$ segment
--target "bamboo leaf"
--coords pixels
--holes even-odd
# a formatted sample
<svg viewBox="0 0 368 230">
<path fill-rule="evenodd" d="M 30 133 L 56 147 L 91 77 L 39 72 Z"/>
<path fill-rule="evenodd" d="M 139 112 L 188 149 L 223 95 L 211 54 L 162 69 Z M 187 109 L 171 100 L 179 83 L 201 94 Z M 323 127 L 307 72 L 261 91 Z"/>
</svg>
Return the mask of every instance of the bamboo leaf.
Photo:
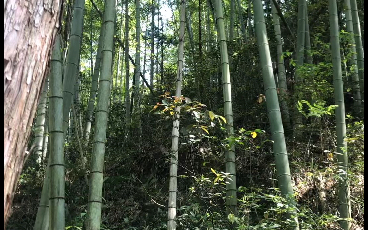
<svg viewBox="0 0 368 230">
<path fill-rule="evenodd" d="M 204 130 L 208 135 L 209 133 L 205 126 L 201 126 L 202 130 Z"/>
<path fill-rule="evenodd" d="M 226 118 L 222 116 L 218 116 L 218 118 L 223 119 L 221 120 L 225 123 L 227 123 L 226 120 Z"/>
<path fill-rule="evenodd" d="M 214 120 L 215 116 L 215 115 L 212 111 L 208 111 L 209 116 L 212 122 Z"/>
</svg>

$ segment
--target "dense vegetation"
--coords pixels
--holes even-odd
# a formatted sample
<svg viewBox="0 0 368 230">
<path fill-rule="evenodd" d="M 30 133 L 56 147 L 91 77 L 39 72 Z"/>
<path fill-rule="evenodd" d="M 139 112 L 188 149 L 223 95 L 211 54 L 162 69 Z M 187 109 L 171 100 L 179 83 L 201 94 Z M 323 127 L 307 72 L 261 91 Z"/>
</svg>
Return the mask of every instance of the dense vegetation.
<svg viewBox="0 0 368 230">
<path fill-rule="evenodd" d="M 167 229 L 168 204 L 173 125 L 173 120 L 180 119 L 176 194 L 177 209 L 176 223 L 178 229 L 287 229 L 294 225 L 290 213 L 296 214 L 300 229 L 340 229 L 338 208 L 339 202 L 339 157 L 335 113 L 337 109 L 334 93 L 333 57 L 330 40 L 329 1 L 311 1 L 306 2 L 310 45 L 303 55 L 304 63 L 299 63 L 298 1 L 277 1 L 284 19 L 280 19 L 286 91 L 283 87 L 277 62 L 278 53 L 273 4 L 273 0 L 262 1 L 266 28 L 277 94 L 280 101 L 288 160 L 297 208 L 280 192 L 275 162 L 273 133 L 267 110 L 267 98 L 256 29 L 253 4 L 247 0 L 223 0 L 223 7 L 231 83 L 230 99 L 232 104 L 233 134 L 229 136 L 227 108 L 223 98 L 223 64 L 215 20 L 218 16 L 215 1 L 186 1 L 183 73 L 181 96 L 176 95 L 177 83 L 179 34 L 180 26 L 179 1 L 137 1 L 140 6 L 140 71 L 145 80 L 136 75 L 136 47 L 138 43 L 136 33 L 136 1 L 117 1 L 112 56 L 111 96 L 106 106 L 108 113 L 103 171 L 102 206 L 101 229 Z M 100 0 L 86 0 L 85 5 L 78 78 L 69 116 L 63 117 L 67 128 L 65 146 L 65 229 L 85 229 L 89 201 L 89 191 L 92 172 L 90 165 L 97 145 L 95 140 L 97 113 L 102 107 L 95 107 L 90 134 L 85 131 L 88 120 L 90 95 L 97 63 L 100 31 L 103 19 L 104 3 Z M 356 53 L 351 48 L 353 38 L 349 32 L 345 1 L 338 1 L 337 10 L 339 28 L 342 75 L 346 120 L 346 137 L 348 161 L 347 181 L 350 189 L 351 215 L 351 229 L 364 229 L 364 87 L 360 87 L 363 100 L 357 102 L 356 85 L 363 84 L 351 61 Z M 7 229 L 33 229 L 35 222 L 48 163 L 47 138 L 48 123 L 46 118 L 42 152 L 38 155 L 34 146 L 38 131 L 36 118 L 29 141 L 29 148 L 34 150 L 28 157 L 19 180 Z M 226 196 L 229 174 L 225 166 L 225 156 L 231 148 L 235 148 L 237 211 L 229 211 Z M 72 37 L 71 31 L 73 6 L 81 0 L 68 0 L 63 3 L 61 38 L 64 43 L 63 56 Z M 363 42 L 364 38 L 364 1 L 356 0 Z M 284 110 L 289 109 L 290 121 L 286 123 Z M 101 66 L 100 78 L 104 78 L 107 68 Z M 180 118 L 176 114 L 180 105 Z M 109 86 L 104 85 L 106 93 Z M 40 104 L 47 101 L 40 99 Z"/>
</svg>

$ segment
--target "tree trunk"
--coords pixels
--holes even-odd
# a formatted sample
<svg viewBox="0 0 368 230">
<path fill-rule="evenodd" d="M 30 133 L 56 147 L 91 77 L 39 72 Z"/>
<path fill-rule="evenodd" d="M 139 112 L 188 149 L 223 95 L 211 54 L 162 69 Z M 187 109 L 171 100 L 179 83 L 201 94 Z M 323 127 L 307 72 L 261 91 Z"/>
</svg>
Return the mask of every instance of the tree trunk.
<svg viewBox="0 0 368 230">
<path fill-rule="evenodd" d="M 157 36 L 158 38 L 156 44 L 156 53 L 155 58 L 156 62 L 155 63 L 156 67 L 155 69 L 155 73 L 157 84 L 157 90 L 161 91 L 162 83 L 161 85 L 162 80 L 161 76 L 159 74 L 159 63 L 160 65 L 159 59 L 160 55 L 159 50 L 160 42 L 158 41 L 162 40 L 162 36 L 160 34 L 160 29 L 159 31 L 160 25 L 160 0 L 157 0 Z"/>
<path fill-rule="evenodd" d="M 298 109 L 297 104 L 300 99 L 301 95 L 300 90 L 302 86 L 302 82 L 300 78 L 300 67 L 304 65 L 305 47 L 305 26 L 306 24 L 305 19 L 306 9 L 305 11 L 306 4 L 306 0 L 299 0 L 298 5 L 298 16 L 297 31 L 298 29 L 297 38 L 297 44 L 296 55 L 297 55 L 295 79 L 295 90 L 294 99 L 295 97 L 294 115 L 293 122 L 294 120 L 293 128 L 294 132 L 293 134 L 296 139 L 301 138 L 302 118 L 301 114 Z"/>
<path fill-rule="evenodd" d="M 164 87 L 166 80 L 165 82 L 164 73 L 164 48 L 163 43 L 164 45 L 164 39 L 161 39 L 160 44 L 161 42 L 161 55 L 160 64 L 160 68 L 161 74 L 160 72 L 161 78 L 161 83 Z M 162 36 L 164 32 L 164 26 L 162 16 L 161 18 L 161 32 Z"/>
<path fill-rule="evenodd" d="M 86 140 L 87 144 L 88 143 L 90 135 L 91 130 L 92 120 L 94 109 L 96 95 L 98 88 L 98 80 L 100 72 L 101 60 L 102 41 L 103 39 L 103 25 L 101 25 L 97 52 L 95 64 L 92 78 L 91 89 L 87 108 L 86 121 L 86 123 L 84 132 L 84 136 Z"/>
<path fill-rule="evenodd" d="M 340 50 L 339 33 L 336 0 L 329 0 L 330 33 L 331 49 L 333 69 L 333 77 L 335 104 L 339 106 L 335 109 L 337 144 L 337 153 L 338 167 L 339 183 L 338 192 L 339 206 L 338 210 L 340 214 L 340 218 L 351 218 L 350 192 L 348 182 L 348 159 L 346 137 L 345 110 L 343 91 L 343 85 L 341 63 Z M 345 230 L 349 230 L 351 225 L 350 221 L 345 219 L 339 221 L 341 228 Z"/>
<path fill-rule="evenodd" d="M 202 16 L 201 18 L 202 7 L 201 0 L 199 0 L 198 13 L 198 34 L 199 50 L 199 56 L 201 62 L 202 54 Z"/>
<path fill-rule="evenodd" d="M 248 1 L 248 7 L 247 11 L 248 15 L 247 19 L 248 25 L 247 27 L 248 31 L 247 29 L 248 34 L 248 38 L 251 38 L 249 37 L 253 36 L 252 31 L 251 20 L 252 22 L 251 17 L 252 17 L 251 10 L 251 2 L 253 1 L 249 0 Z"/>
<path fill-rule="evenodd" d="M 125 123 L 127 128 L 126 130 L 128 134 L 128 128 L 130 124 L 130 77 L 130 73 L 129 69 L 130 65 L 129 60 L 129 9 L 128 5 L 129 1 L 125 0 L 125 6 L 126 10 L 125 17 L 125 72 L 126 70 L 125 79 L 125 106 L 126 112 Z"/>
<path fill-rule="evenodd" d="M 44 133 L 43 144 L 42 157 L 42 161 L 43 167 L 48 167 L 48 163 L 47 162 L 45 163 L 46 158 L 48 150 L 49 136 L 48 123 L 49 118 L 48 113 L 48 109 L 46 110 L 45 121 L 46 119 L 45 124 Z"/>
<path fill-rule="evenodd" d="M 311 48 L 310 33 L 309 29 L 308 14 L 308 6 L 306 3 L 305 10 L 305 49 L 306 63 L 311 64 L 312 64 L 313 60 L 312 57 Z"/>
<path fill-rule="evenodd" d="M 350 0 L 345 0 L 345 12 L 347 31 L 350 35 L 350 40 L 349 42 L 350 50 L 352 54 L 349 61 L 348 62 L 349 66 L 353 69 L 351 72 L 352 92 L 353 90 L 354 100 L 354 110 L 356 115 L 360 115 L 361 103 L 361 95 L 359 81 L 357 62 L 357 55 L 354 36 L 353 25 L 352 20 L 351 7 Z"/>
<path fill-rule="evenodd" d="M 244 40 L 245 42 L 246 36 L 246 29 L 244 21 L 245 21 L 243 14 L 244 11 L 242 6 L 241 5 L 240 0 L 236 0 L 238 11 L 238 15 L 240 24 L 241 28 L 240 26 L 242 37 Z"/>
<path fill-rule="evenodd" d="M 207 24 L 206 28 L 207 36 L 207 52 L 211 52 L 212 40 L 212 31 L 210 15 L 211 10 L 210 9 L 210 3 L 209 1 L 211 0 L 207 0 L 206 3 L 207 3 L 206 7 L 207 5 L 206 23 Z"/>
<path fill-rule="evenodd" d="M 10 213 L 14 192 L 27 154 L 26 147 L 37 105 L 41 88 L 43 84 L 50 51 L 56 33 L 60 10 L 61 0 L 22 1 L 8 0 L 4 2 L 4 110 L 4 226 L 5 228 Z"/>
<path fill-rule="evenodd" d="M 236 0 L 230 0 L 230 21 L 229 36 L 229 40 L 232 42 L 234 38 L 234 29 L 235 13 L 235 3 L 234 1 Z"/>
<path fill-rule="evenodd" d="M 75 90 L 75 85 L 76 79 L 78 75 L 80 55 L 82 40 L 83 23 L 84 17 L 85 0 L 75 0 L 73 12 L 73 16 L 72 20 L 71 31 L 66 59 L 66 65 L 63 78 L 63 101 L 64 137 L 65 139 L 67 131 L 69 122 L 69 114 L 73 101 Z"/>
<path fill-rule="evenodd" d="M 361 98 L 364 98 L 364 52 L 362 42 L 361 31 L 359 18 L 356 0 L 351 0 L 351 4 L 352 18 L 355 41 L 357 53 L 357 57 L 358 73 L 360 82 L 360 86 Z M 363 117 L 364 115 L 364 111 L 363 112 Z M 364 105 L 362 108 L 364 109 Z"/>
<path fill-rule="evenodd" d="M 220 46 L 220 52 L 221 60 L 223 93 L 224 111 L 224 115 L 226 119 L 227 138 L 230 138 L 234 136 L 233 123 L 233 113 L 232 106 L 231 87 L 230 76 L 228 54 L 226 40 L 226 34 L 224 26 L 223 11 L 222 7 L 221 0 L 215 0 L 215 11 L 217 26 L 219 46 Z M 228 148 L 227 148 L 225 153 L 226 169 L 226 173 L 230 173 L 229 174 L 231 180 L 228 180 L 226 186 L 226 200 L 227 212 L 237 214 L 236 179 L 235 154 L 235 145 L 233 144 Z"/>
<path fill-rule="evenodd" d="M 291 132 L 291 127 L 289 111 L 287 103 L 287 97 L 288 93 L 287 88 L 286 78 L 284 62 L 282 55 L 283 55 L 282 45 L 282 41 L 280 25 L 279 17 L 276 11 L 276 8 L 273 2 L 271 2 L 272 12 L 274 24 L 274 28 L 276 37 L 277 47 L 277 67 L 278 71 L 279 89 L 279 96 L 281 108 L 282 118 L 284 127 L 287 132 Z"/>
<path fill-rule="evenodd" d="M 155 11 L 154 0 L 152 0 L 151 11 L 151 18 L 152 16 L 151 23 L 151 50 L 150 59 L 151 63 L 150 70 L 150 85 L 153 89 L 154 70 L 154 24 L 155 26 L 154 17 Z"/>
<path fill-rule="evenodd" d="M 50 162 L 50 156 L 49 158 L 45 172 L 45 176 L 41 194 L 40 203 L 37 212 L 35 223 L 33 230 L 49 230 L 49 198 L 50 178 L 50 172 L 49 168 Z"/>
<path fill-rule="evenodd" d="M 136 41 L 137 45 L 136 46 L 135 67 L 134 78 L 135 78 L 134 85 L 134 101 L 133 106 L 134 104 L 134 110 L 136 114 L 140 114 L 139 104 L 140 96 L 139 94 L 140 90 L 140 73 L 141 69 L 140 58 L 140 50 L 141 46 L 140 39 L 141 35 L 140 20 L 140 0 L 136 0 L 135 4 L 136 6 Z M 140 118 L 138 118 L 139 123 L 140 122 Z"/>
<path fill-rule="evenodd" d="M 254 18 L 257 41 L 260 58 L 260 62 L 262 69 L 263 81 L 265 90 L 267 109 L 270 124 L 273 143 L 273 151 L 274 153 L 279 187 L 282 195 L 287 199 L 290 206 L 295 208 L 296 203 L 295 202 L 293 189 L 291 181 L 291 177 L 288 158 L 284 133 L 280 110 L 273 73 L 269 47 L 267 38 L 266 27 L 263 12 L 263 8 L 261 0 L 254 0 L 253 3 L 255 19 Z M 292 228 L 296 230 L 299 228 L 297 217 L 292 217 L 296 212 L 295 210 L 288 213 L 294 221 Z"/>
<path fill-rule="evenodd" d="M 114 29 L 115 7 L 115 1 L 105 0 L 105 8 L 103 24 L 105 27 L 104 31 L 102 57 L 101 70 L 97 100 L 96 118 L 95 125 L 95 132 L 93 142 L 93 149 L 91 163 L 89 191 L 87 212 L 86 227 L 87 230 L 100 230 L 101 218 L 102 198 L 103 176 L 104 160 L 107 124 L 108 116 L 108 107 L 110 95 L 110 85 L 112 70 L 112 57 Z"/>
<path fill-rule="evenodd" d="M 194 41 L 192 29 L 191 24 L 191 16 L 190 11 L 185 11 L 187 12 L 186 15 L 186 24 L 185 22 L 187 29 L 189 38 L 191 49 L 192 56 L 194 59 Z"/>
<path fill-rule="evenodd" d="M 42 155 L 43 145 L 45 126 L 45 118 L 47 106 L 47 101 L 48 83 L 48 79 L 46 79 L 43 88 L 37 109 L 37 114 L 35 124 L 35 137 L 32 145 L 34 151 L 32 152 L 37 155 L 37 159 L 36 160 L 38 164 L 42 164 Z"/>
<path fill-rule="evenodd" d="M 49 207 L 50 215 L 50 229 L 61 230 L 65 230 L 65 176 L 64 153 L 63 115 L 63 103 L 62 80 L 62 65 L 61 42 L 61 36 L 57 34 L 51 60 L 50 86 L 49 109 L 49 122 L 50 144 L 50 162 L 49 166 L 50 176 L 50 188 L 49 199 L 50 209 Z"/>
<path fill-rule="evenodd" d="M 179 122 L 180 114 L 180 106 L 175 106 L 175 120 L 173 121 L 172 138 L 172 142 L 170 164 L 170 170 L 169 191 L 168 214 L 168 230 L 176 230 L 176 224 L 177 200 L 177 176 L 178 158 L 179 136 L 179 128 L 180 120 Z M 176 84 L 176 91 L 175 95 L 177 99 L 181 97 L 182 82 L 183 76 L 184 47 L 185 25 L 185 10 L 186 4 L 185 0 L 180 0 L 180 21 L 179 34 L 178 57 L 178 64 Z"/>
</svg>

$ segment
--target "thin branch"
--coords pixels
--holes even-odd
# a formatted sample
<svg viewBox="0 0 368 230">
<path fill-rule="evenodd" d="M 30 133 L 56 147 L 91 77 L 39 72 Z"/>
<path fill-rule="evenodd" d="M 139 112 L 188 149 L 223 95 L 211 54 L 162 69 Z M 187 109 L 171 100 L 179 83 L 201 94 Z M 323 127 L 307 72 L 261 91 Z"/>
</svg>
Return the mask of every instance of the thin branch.
<svg viewBox="0 0 368 230">
<path fill-rule="evenodd" d="M 149 89 L 152 95 L 155 96 L 156 96 L 151 87 L 148 83 L 146 79 L 144 77 L 141 71 L 140 74 L 140 75 L 142 79 L 146 85 Z M 123 43 L 119 38 L 115 37 L 116 41 L 118 41 L 119 45 L 123 48 L 124 51 L 125 49 L 125 47 Z M 130 55 L 128 55 L 129 59 L 133 65 L 135 67 L 136 67 L 135 63 L 133 59 Z"/>
</svg>

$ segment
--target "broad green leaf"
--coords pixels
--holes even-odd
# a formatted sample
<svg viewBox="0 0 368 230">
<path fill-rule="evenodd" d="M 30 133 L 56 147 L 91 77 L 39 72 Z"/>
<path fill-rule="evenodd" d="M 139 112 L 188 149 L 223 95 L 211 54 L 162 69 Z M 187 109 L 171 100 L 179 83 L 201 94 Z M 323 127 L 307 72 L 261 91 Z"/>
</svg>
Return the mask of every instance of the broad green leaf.
<svg viewBox="0 0 368 230">
<path fill-rule="evenodd" d="M 212 122 L 215 117 L 215 115 L 212 111 L 208 111 L 209 116 L 211 120 Z"/>
<path fill-rule="evenodd" d="M 224 123 L 226 123 L 226 118 L 222 116 L 218 116 L 219 118 L 223 120 Z"/>
</svg>

